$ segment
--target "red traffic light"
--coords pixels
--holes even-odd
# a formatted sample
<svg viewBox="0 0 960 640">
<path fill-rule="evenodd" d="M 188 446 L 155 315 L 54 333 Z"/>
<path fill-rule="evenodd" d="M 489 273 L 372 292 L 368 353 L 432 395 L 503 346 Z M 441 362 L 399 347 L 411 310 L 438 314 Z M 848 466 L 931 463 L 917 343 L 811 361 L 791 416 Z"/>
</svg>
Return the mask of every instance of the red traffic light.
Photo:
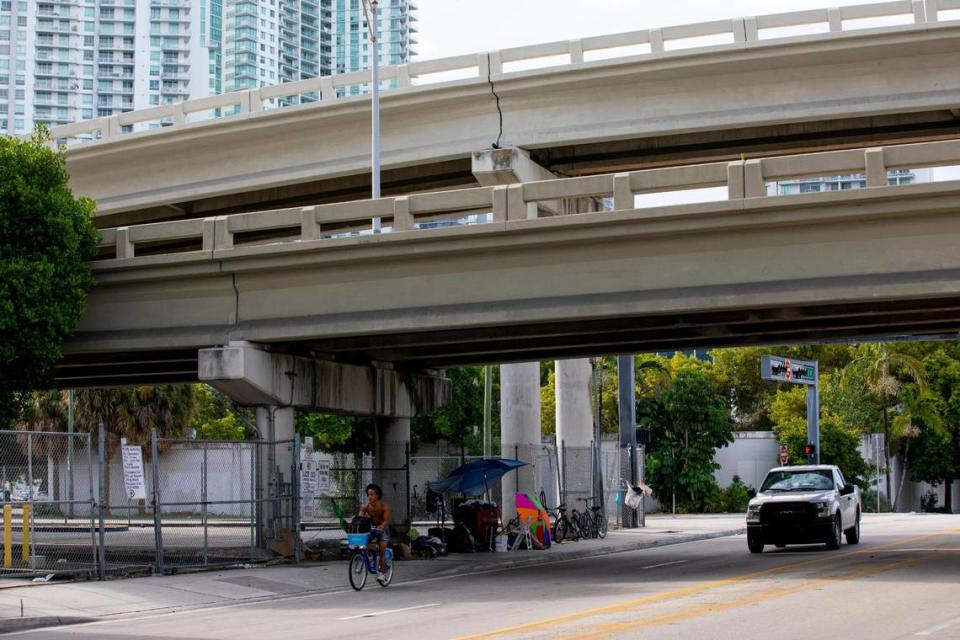
<svg viewBox="0 0 960 640">
<path fill-rule="evenodd" d="M 816 452 L 816 448 L 814 444 L 809 443 L 804 446 L 804 454 L 807 456 L 813 456 Z"/>
</svg>

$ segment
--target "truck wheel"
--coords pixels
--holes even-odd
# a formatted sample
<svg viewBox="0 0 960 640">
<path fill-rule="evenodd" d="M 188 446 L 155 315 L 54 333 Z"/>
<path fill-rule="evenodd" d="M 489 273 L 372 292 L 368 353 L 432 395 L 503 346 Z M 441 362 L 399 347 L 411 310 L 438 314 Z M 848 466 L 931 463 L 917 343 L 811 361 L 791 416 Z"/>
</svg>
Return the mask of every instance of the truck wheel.
<svg viewBox="0 0 960 640">
<path fill-rule="evenodd" d="M 845 535 L 847 543 L 853 545 L 858 544 L 860 540 L 860 525 L 861 515 L 859 509 L 856 511 L 855 525 L 849 529 L 845 531 Z"/>
<path fill-rule="evenodd" d="M 764 546 L 764 542 L 759 536 L 748 534 L 747 537 L 748 548 L 751 553 L 762 553 Z"/>
<path fill-rule="evenodd" d="M 840 516 L 838 513 L 834 520 L 831 534 L 826 543 L 826 548 L 832 550 L 839 549 L 842 541 L 842 525 Z"/>
</svg>

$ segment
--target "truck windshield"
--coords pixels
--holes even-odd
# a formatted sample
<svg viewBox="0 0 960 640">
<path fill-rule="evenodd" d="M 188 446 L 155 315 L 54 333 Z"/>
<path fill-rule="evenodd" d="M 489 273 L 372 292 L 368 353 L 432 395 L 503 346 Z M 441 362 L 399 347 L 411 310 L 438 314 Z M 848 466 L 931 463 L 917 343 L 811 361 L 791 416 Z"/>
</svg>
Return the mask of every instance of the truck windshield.
<svg viewBox="0 0 960 640">
<path fill-rule="evenodd" d="M 762 485 L 761 491 L 810 491 L 829 490 L 833 488 L 833 479 L 830 470 L 798 470 L 794 471 L 785 470 L 768 473 Z"/>
</svg>

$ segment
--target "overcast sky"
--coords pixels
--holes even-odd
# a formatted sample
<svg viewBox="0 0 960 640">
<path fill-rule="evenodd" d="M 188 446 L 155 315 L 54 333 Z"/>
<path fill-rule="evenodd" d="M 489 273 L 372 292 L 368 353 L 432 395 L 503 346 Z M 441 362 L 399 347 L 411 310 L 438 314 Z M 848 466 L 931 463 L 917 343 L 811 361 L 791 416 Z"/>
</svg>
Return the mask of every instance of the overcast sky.
<svg viewBox="0 0 960 640">
<path fill-rule="evenodd" d="M 845 5 L 866 4 L 876 0 L 661 0 L 655 2 L 650 0 L 414 0 L 418 7 L 417 59 L 421 60 L 544 42 L 721 19 Z"/>
</svg>

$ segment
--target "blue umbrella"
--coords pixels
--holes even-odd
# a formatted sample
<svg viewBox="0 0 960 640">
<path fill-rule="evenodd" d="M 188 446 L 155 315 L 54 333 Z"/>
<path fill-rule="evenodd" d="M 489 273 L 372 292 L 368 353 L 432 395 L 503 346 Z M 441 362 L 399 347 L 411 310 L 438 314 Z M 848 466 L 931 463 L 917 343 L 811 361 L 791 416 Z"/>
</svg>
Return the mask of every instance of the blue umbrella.
<svg viewBox="0 0 960 640">
<path fill-rule="evenodd" d="M 428 483 L 430 489 L 439 493 L 446 493 L 450 492 L 473 496 L 481 495 L 506 473 L 510 471 L 526 465 L 527 463 L 511 459 L 481 459 L 463 465 L 455 469 L 444 479 Z"/>
</svg>

